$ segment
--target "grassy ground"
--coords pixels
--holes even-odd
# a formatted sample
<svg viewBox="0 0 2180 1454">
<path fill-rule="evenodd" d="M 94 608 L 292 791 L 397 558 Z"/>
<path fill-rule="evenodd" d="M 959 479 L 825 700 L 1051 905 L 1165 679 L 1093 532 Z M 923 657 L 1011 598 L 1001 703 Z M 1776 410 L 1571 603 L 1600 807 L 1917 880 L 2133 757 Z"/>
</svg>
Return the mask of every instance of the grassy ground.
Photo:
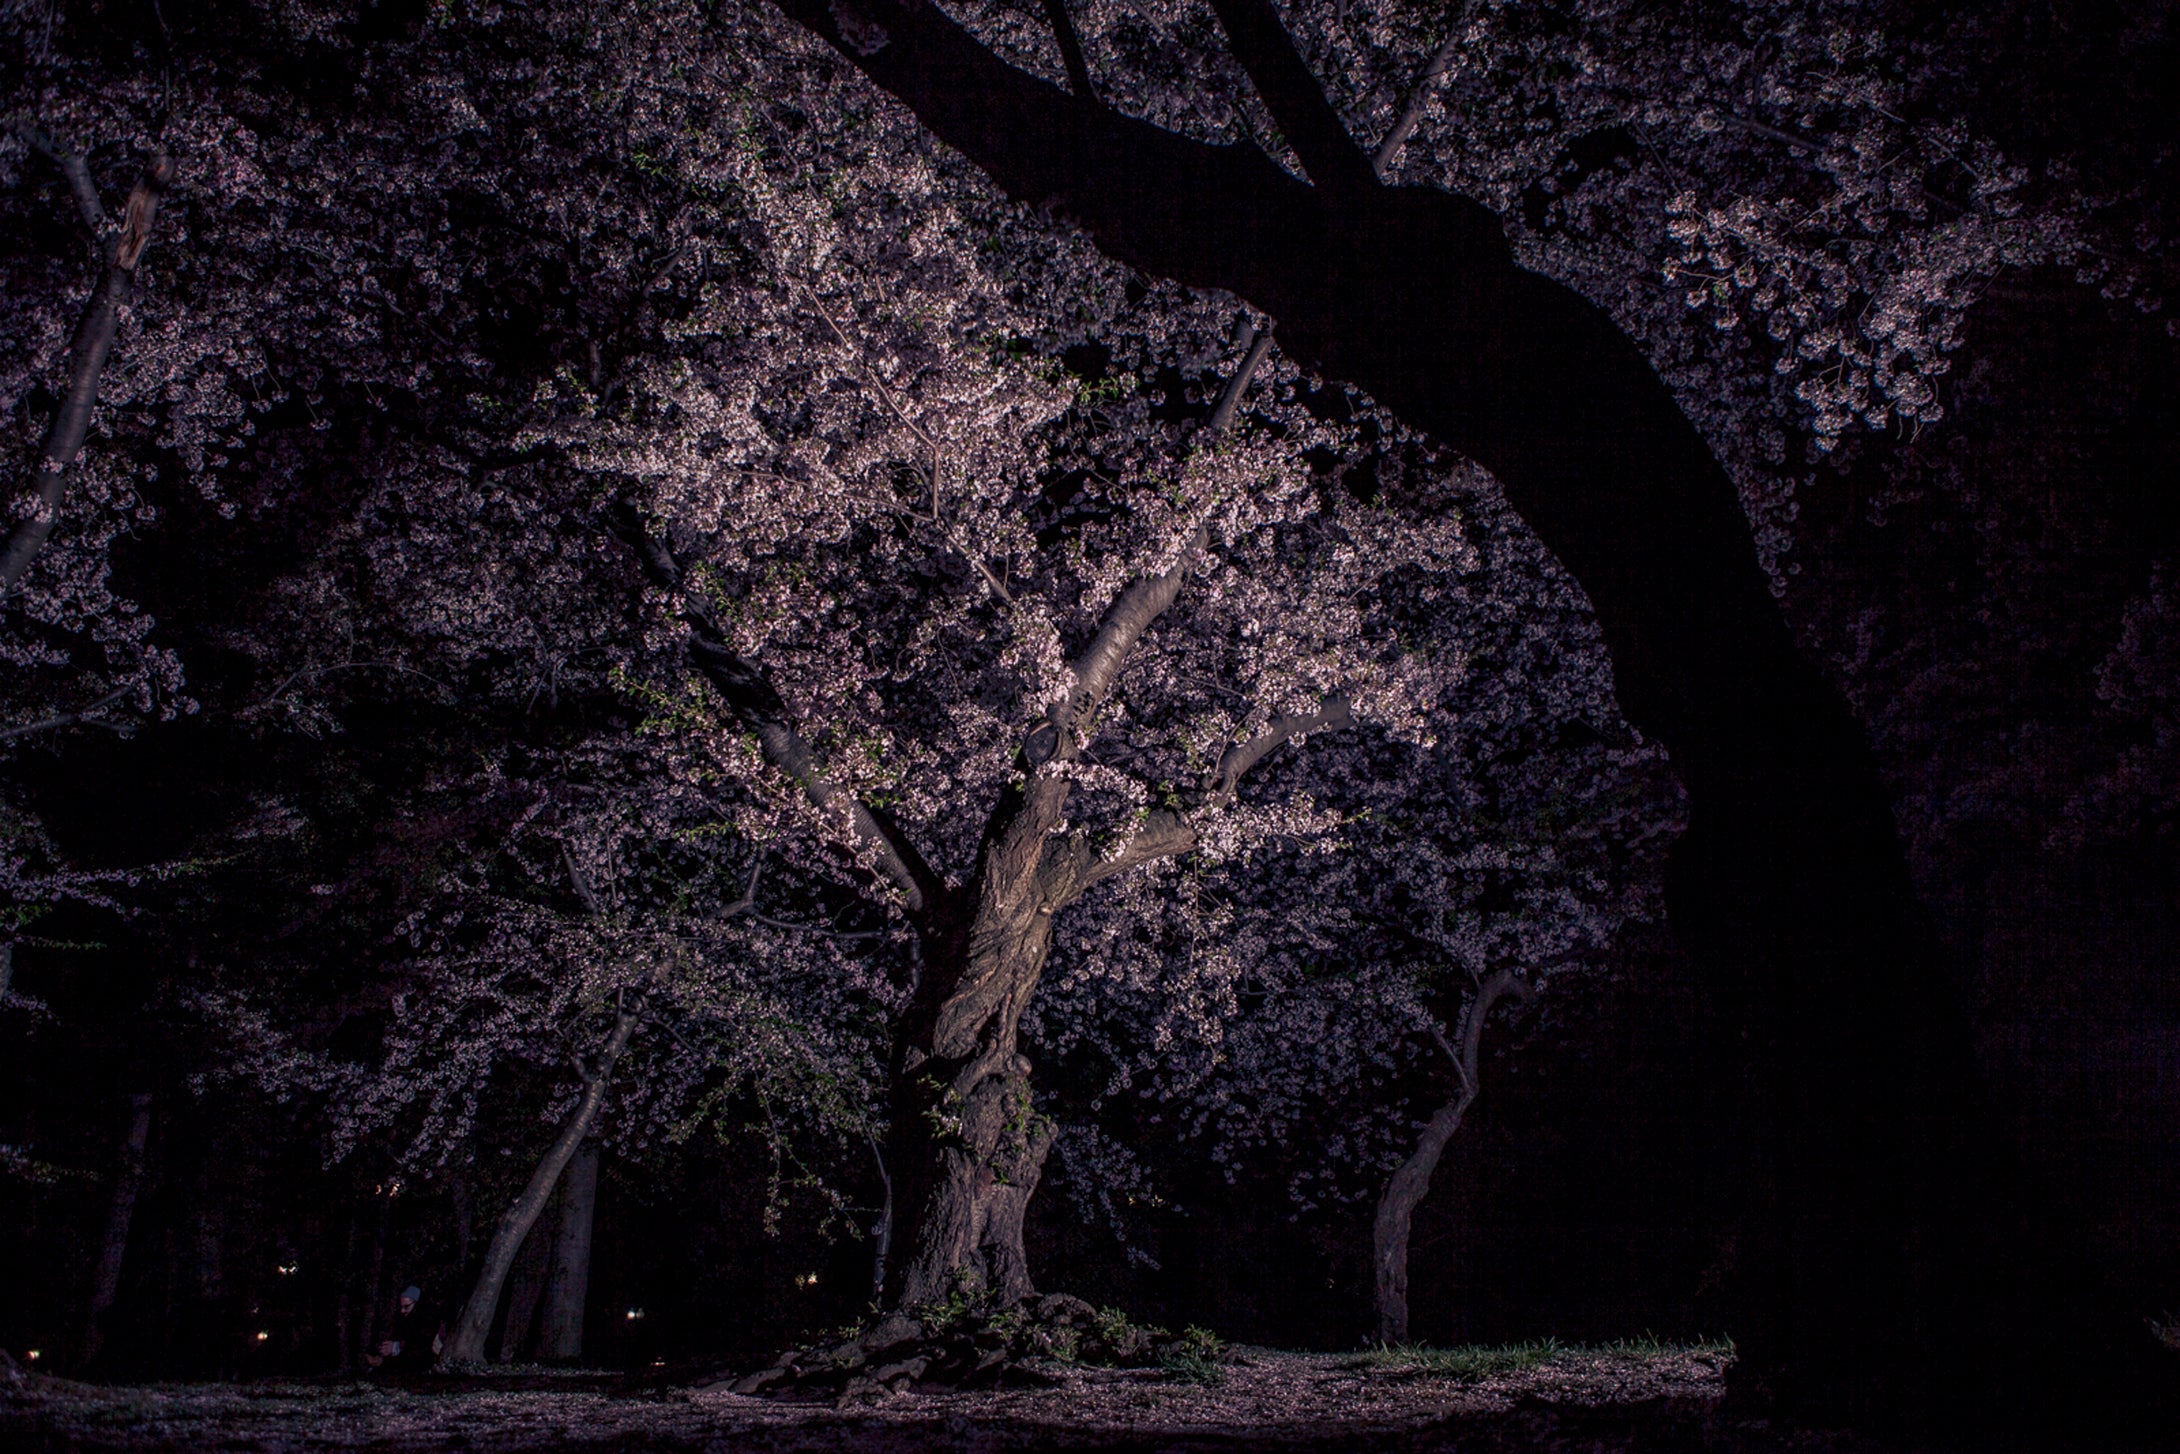
<svg viewBox="0 0 2180 1454">
<path fill-rule="evenodd" d="M 1673 1344 L 1651 1337 L 1618 1340 L 1598 1345 L 1565 1345 L 1552 1338 L 1515 1344 L 1474 1345 L 1440 1348 L 1414 1343 L 1377 1346 L 1357 1356 L 1353 1366 L 1398 1375 L 1422 1375 L 1471 1380 L 1547 1365 L 1561 1358 L 1585 1359 L 1604 1358 L 1643 1360 L 1683 1357 L 1699 1357 L 1714 1360 L 1722 1366 L 1731 1361 L 1735 1352 L 1731 1340 Z"/>
</svg>

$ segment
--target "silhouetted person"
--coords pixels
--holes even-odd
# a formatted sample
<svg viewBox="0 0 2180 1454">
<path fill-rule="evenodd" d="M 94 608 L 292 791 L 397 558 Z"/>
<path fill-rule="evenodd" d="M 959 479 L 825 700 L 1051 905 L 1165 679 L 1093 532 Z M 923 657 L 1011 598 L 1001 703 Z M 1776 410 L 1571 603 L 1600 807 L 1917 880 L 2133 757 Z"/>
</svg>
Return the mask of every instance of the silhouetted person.
<svg viewBox="0 0 2180 1454">
<path fill-rule="evenodd" d="M 403 1289 L 389 1335 L 365 1361 L 373 1367 L 400 1373 L 428 1372 L 434 1365 L 443 1341 L 443 1330 L 435 1313 L 424 1303 L 421 1288 L 411 1285 Z"/>
</svg>

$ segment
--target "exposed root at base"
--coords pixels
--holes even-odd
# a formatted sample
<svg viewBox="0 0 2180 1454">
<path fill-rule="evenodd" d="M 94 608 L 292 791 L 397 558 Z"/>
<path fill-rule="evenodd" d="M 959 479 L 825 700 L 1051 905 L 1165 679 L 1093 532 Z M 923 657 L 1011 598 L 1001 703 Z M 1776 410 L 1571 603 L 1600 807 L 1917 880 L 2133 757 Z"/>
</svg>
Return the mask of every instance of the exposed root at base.
<svg viewBox="0 0 2180 1454">
<path fill-rule="evenodd" d="M 1124 1315 L 1065 1294 L 1043 1294 L 1006 1307 L 951 1304 L 883 1316 L 870 1327 L 839 1344 L 788 1351 L 769 1368 L 731 1380 L 732 1392 L 791 1400 L 875 1401 L 913 1389 L 968 1390 L 1050 1384 L 1055 1369 L 1072 1365 L 1130 1368 L 1159 1367 L 1186 1381 L 1214 1382 L 1222 1350 L 1217 1338 L 1194 1329 L 1179 1335 L 1129 1321 Z M 726 1383 L 731 1374 L 707 1382 Z"/>
</svg>

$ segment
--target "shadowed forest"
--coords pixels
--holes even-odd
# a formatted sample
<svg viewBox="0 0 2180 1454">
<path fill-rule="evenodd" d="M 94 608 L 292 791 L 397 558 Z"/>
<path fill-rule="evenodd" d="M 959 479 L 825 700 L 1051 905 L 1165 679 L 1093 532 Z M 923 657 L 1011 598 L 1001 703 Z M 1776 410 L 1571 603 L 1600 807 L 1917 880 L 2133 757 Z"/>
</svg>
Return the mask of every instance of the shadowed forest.
<svg viewBox="0 0 2180 1454">
<path fill-rule="evenodd" d="M 2180 424 L 2174 6 L 2010 0 L 1970 10 L 1898 0 L 886 0 L 0 0 L 0 1291 L 0 1441 L 35 1449 L 2157 1450 L 2180 1436 Z"/>
</svg>

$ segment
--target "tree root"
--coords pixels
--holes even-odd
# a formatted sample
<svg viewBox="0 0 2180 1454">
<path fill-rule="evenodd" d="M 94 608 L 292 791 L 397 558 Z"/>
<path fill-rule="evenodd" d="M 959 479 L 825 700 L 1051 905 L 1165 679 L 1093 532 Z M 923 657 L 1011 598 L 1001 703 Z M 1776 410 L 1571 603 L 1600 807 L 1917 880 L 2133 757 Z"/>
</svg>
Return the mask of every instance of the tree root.
<svg viewBox="0 0 2180 1454">
<path fill-rule="evenodd" d="M 1129 1321 L 1123 1314 L 1065 1294 L 1034 1295 L 1010 1306 L 953 1302 L 883 1315 L 875 1323 L 836 1344 L 790 1350 L 768 1368 L 739 1377 L 725 1373 L 706 1383 L 729 1382 L 734 1393 L 797 1401 L 873 1402 L 915 1388 L 950 1391 L 1051 1384 L 1067 1366 L 1163 1367 L 1183 1377 L 1207 1381 L 1221 1347 L 1216 1339 L 1194 1328 L 1181 1335 Z"/>
</svg>

